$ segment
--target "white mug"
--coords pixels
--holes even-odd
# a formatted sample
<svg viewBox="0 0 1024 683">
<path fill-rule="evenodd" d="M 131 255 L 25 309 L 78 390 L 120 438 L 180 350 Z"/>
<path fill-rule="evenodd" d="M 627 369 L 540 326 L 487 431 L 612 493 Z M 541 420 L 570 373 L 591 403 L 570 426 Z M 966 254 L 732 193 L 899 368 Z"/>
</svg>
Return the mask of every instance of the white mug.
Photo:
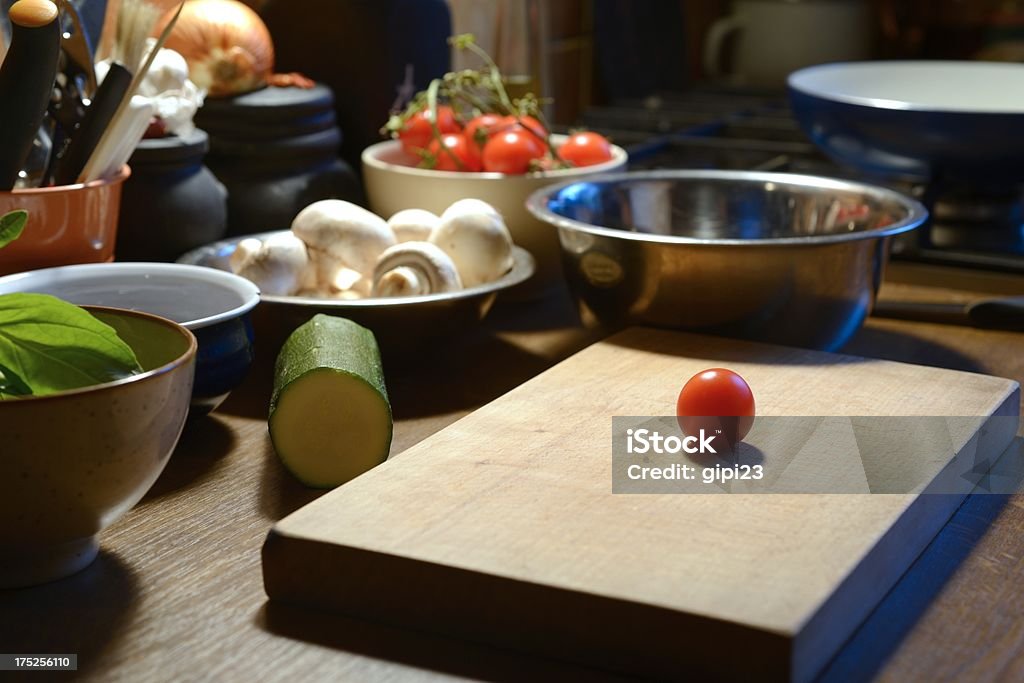
<svg viewBox="0 0 1024 683">
<path fill-rule="evenodd" d="M 717 20 L 709 30 L 704 49 L 704 70 L 709 77 L 727 80 L 738 85 L 767 86 L 781 87 L 791 72 L 807 66 L 828 62 L 862 60 L 870 57 L 871 28 L 868 4 L 863 0 L 735 0 L 732 15 Z M 735 35 L 731 73 L 725 73 L 721 65 L 726 40 Z"/>
</svg>

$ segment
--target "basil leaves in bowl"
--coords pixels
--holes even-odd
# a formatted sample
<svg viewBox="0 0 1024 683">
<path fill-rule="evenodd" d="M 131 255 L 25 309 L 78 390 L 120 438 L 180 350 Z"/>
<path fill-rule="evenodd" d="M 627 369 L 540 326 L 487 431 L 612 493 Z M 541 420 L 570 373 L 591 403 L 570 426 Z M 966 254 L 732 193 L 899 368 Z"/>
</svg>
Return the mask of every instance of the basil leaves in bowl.
<svg viewBox="0 0 1024 683">
<path fill-rule="evenodd" d="M 0 588 L 30 585 L 67 576 L 87 566 L 98 553 L 97 534 L 129 510 L 153 484 L 164 467 L 182 431 L 189 408 L 197 344 L 190 332 L 176 323 L 144 313 L 114 309 L 92 308 L 82 312 L 113 330 L 138 359 L 137 371 L 99 384 L 0 400 L 0 433 L 4 434 L 4 447 L 0 462 Z M 0 303 L 5 297 L 30 295 L 0 295 Z M 0 340 L 5 326 L 0 321 Z"/>
<path fill-rule="evenodd" d="M 99 307 L 83 309 L 46 294 L 14 293 L 0 295 L 0 430 L 5 442 L 0 458 L 0 589 L 29 585 L 64 577 L 87 566 L 98 553 L 97 534 L 129 510 L 148 490 L 163 469 L 181 433 L 189 409 L 197 345 L 194 335 L 173 321 L 142 313 Z M 28 219 L 23 211 L 0 216 L 0 248 L 19 237 Z"/>
</svg>

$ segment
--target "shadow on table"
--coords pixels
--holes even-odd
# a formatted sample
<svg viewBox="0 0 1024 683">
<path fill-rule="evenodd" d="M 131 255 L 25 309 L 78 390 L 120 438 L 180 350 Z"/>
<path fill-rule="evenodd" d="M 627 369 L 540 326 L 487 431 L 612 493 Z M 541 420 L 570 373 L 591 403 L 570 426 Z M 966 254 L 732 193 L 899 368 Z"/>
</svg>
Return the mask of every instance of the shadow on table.
<svg viewBox="0 0 1024 683">
<path fill-rule="evenodd" d="M 385 380 L 396 419 L 427 416 L 474 408 L 501 395 L 550 366 L 553 362 L 530 353 L 495 336 L 480 334 L 444 345 L 425 348 L 418 356 L 384 361 Z M 246 379 L 214 414 L 223 414 L 263 420 L 267 419 L 273 379 L 273 359 L 261 358 L 252 367 Z M 464 380 L 467 375 L 473 375 L 473 381 Z"/>
<path fill-rule="evenodd" d="M 540 659 L 462 641 L 421 633 L 268 601 L 256 616 L 256 625 L 276 635 L 305 641 L 368 658 L 383 660 L 435 672 L 477 680 L 496 681 L 592 681 L 596 683 L 631 680 L 603 672 L 556 661 Z"/>
<path fill-rule="evenodd" d="M 180 489 L 197 483 L 213 475 L 224 457 L 228 455 L 236 445 L 236 439 L 231 429 L 217 418 L 215 414 L 189 419 L 174 452 L 160 476 L 141 502 L 140 506 L 174 492 Z"/>
<path fill-rule="evenodd" d="M 276 522 L 303 506 L 328 492 L 331 489 L 314 489 L 302 484 L 286 470 L 276 455 L 268 435 L 263 441 L 261 449 L 252 453 L 251 457 L 261 459 L 261 464 L 258 505 L 261 513 L 266 519 Z"/>
<path fill-rule="evenodd" d="M 78 675 L 105 669 L 104 660 L 111 655 L 120 633 L 136 611 L 140 589 L 136 574 L 115 555 L 101 548 L 98 557 L 89 567 L 70 577 L 43 585 L 13 590 L 0 590 L 0 644 L 6 653 L 78 654 Z M 67 680 L 68 673 L 60 672 L 54 676 Z"/>
<path fill-rule="evenodd" d="M 486 319 L 487 326 L 493 330 L 503 332 L 520 332 L 543 331 L 567 327 L 577 327 L 582 325 L 581 318 L 565 284 L 553 286 L 544 292 L 539 299 L 511 300 L 500 297 Z"/>
<path fill-rule="evenodd" d="M 399 420 L 443 414 L 474 409 L 499 397 L 550 367 L 553 362 L 494 336 L 479 343 L 456 345 L 446 350 L 438 350 L 424 355 L 422 362 L 392 371 L 385 367 L 386 381 L 395 419 Z"/>
</svg>

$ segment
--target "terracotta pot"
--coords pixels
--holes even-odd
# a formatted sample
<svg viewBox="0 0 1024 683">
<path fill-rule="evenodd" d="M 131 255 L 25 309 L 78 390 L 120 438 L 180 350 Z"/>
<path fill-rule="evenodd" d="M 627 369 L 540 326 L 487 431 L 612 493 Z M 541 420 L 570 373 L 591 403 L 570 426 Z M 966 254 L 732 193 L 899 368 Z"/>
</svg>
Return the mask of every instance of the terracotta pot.
<svg viewBox="0 0 1024 683">
<path fill-rule="evenodd" d="M 130 175 L 130 168 L 126 165 L 116 177 L 83 184 L 27 189 L 18 189 L 11 192 L 0 192 L 0 215 L 19 208 L 29 212 L 28 223 L 21 237 L 0 251 L 0 275 L 46 267 L 112 260 L 117 230 L 122 184 Z"/>
</svg>

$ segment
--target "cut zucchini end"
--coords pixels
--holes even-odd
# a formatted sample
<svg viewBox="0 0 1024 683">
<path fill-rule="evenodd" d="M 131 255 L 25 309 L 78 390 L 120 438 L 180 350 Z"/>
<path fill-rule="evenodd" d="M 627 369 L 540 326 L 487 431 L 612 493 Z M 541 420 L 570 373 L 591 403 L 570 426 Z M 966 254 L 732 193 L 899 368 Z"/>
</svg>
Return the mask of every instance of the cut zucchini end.
<svg viewBox="0 0 1024 683">
<path fill-rule="evenodd" d="M 343 484 L 383 462 L 388 457 L 392 434 L 392 418 L 389 404 L 373 386 L 355 374 L 329 368 L 319 368 L 305 374 L 282 389 L 269 422 L 270 435 L 276 451 L 284 466 L 306 485 L 319 488 L 330 488 Z"/>
</svg>

